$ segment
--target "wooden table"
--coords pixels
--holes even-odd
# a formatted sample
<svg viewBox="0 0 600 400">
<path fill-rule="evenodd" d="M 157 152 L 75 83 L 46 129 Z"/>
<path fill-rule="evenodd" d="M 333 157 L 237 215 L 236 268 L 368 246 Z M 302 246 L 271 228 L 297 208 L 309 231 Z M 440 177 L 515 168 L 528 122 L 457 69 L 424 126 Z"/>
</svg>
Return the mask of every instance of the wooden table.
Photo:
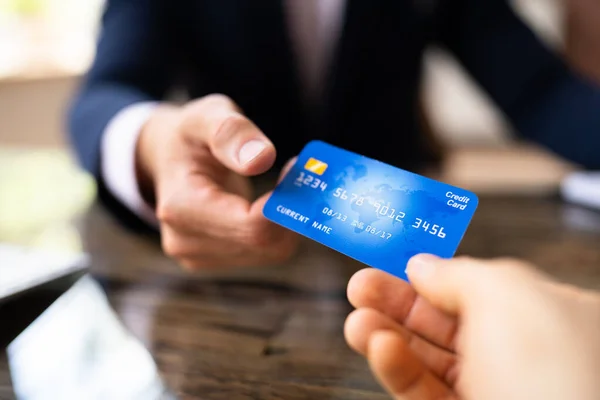
<svg viewBox="0 0 600 400">
<path fill-rule="evenodd" d="M 166 385 L 180 398 L 209 399 L 388 399 L 371 376 L 364 360 L 348 349 L 343 337 L 343 321 L 352 308 L 346 300 L 345 288 L 348 278 L 363 266 L 312 242 L 304 242 L 297 256 L 287 264 L 272 268 L 193 273 L 184 272 L 162 254 L 156 241 L 126 231 L 98 205 L 94 204 L 75 224 L 85 250 L 92 256 L 91 275 L 103 286 L 112 307 L 128 330 L 133 333 L 150 352 Z M 560 279 L 600 290 L 600 214 L 561 203 L 559 199 L 548 197 L 483 195 L 480 200 L 480 207 L 459 251 L 477 257 L 513 256 L 532 261 Z M 11 398 L 6 362 L 0 361 L 0 398 Z"/>
</svg>

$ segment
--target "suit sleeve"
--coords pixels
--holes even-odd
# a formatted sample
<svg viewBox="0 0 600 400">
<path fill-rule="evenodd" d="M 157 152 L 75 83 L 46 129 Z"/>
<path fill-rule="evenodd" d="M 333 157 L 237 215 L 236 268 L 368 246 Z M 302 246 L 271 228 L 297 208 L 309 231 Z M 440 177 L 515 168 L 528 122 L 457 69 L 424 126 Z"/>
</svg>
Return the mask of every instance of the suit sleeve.
<svg viewBox="0 0 600 400">
<path fill-rule="evenodd" d="M 127 228 L 143 233 L 154 233 L 147 221 L 125 204 L 111 188 L 103 174 L 110 166 L 113 170 L 117 167 L 102 164 L 115 161 L 116 154 L 102 154 L 103 141 L 108 128 L 120 112 L 139 104 L 162 100 L 173 83 L 174 76 L 171 66 L 176 64 L 172 43 L 173 34 L 169 22 L 169 10 L 160 4 L 170 3 L 156 0 L 107 0 L 94 62 L 84 79 L 69 111 L 68 128 L 72 144 L 81 166 L 97 179 L 99 199 L 118 219 Z M 135 132 L 111 132 L 111 140 L 126 144 Z M 123 170 L 121 179 L 131 172 Z M 119 138 L 114 135 L 124 136 Z"/>
<path fill-rule="evenodd" d="M 437 39 L 442 45 L 450 50 L 503 111 L 521 136 L 544 146 L 559 155 L 586 168 L 600 169 L 600 87 L 578 76 L 556 55 L 546 47 L 514 12 L 506 0 L 461 0 L 457 1 L 443 1 L 436 26 Z"/>
<path fill-rule="evenodd" d="M 102 135 L 109 123 L 118 112 L 133 104 L 160 100 L 164 97 L 172 82 L 172 72 L 170 67 L 173 63 L 169 42 L 170 38 L 168 9 L 160 4 L 169 2 L 152 0 L 108 0 L 104 14 L 94 63 L 83 81 L 79 91 L 72 104 L 68 118 L 68 125 L 70 137 L 80 162 L 85 169 L 100 180 L 100 153 Z"/>
</svg>

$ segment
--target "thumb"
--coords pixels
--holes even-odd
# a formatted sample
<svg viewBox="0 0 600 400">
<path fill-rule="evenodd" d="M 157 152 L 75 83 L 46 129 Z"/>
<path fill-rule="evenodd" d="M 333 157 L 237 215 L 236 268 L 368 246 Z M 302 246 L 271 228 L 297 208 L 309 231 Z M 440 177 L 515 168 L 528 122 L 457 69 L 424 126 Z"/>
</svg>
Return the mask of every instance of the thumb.
<svg viewBox="0 0 600 400">
<path fill-rule="evenodd" d="M 257 175 L 266 171 L 273 165 L 276 157 L 276 151 L 274 145 L 256 125 L 241 113 L 236 104 L 226 96 L 220 95 L 209 95 L 187 106 L 185 111 L 183 124 L 184 134 L 191 142 L 207 146 L 214 157 L 229 169 L 245 176 Z"/>
<path fill-rule="evenodd" d="M 457 315 L 462 312 L 470 298 L 474 288 L 482 286 L 486 280 L 490 279 L 485 263 L 472 259 L 465 258 L 445 259 L 426 254 L 421 254 L 413 257 L 408 263 L 406 272 L 412 285 L 419 295 L 423 297 L 434 306 L 451 315 Z"/>
</svg>

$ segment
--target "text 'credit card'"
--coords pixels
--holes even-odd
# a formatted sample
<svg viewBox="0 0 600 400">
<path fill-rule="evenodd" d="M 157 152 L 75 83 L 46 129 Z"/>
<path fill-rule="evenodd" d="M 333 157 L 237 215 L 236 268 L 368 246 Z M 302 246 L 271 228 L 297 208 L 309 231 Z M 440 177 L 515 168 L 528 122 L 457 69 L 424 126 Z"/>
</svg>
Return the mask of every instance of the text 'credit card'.
<svg viewBox="0 0 600 400">
<path fill-rule="evenodd" d="M 408 260 L 418 253 L 430 253 L 447 259 L 454 255 L 466 231 L 478 204 L 478 197 L 471 192 L 409 172 L 319 141 L 312 141 L 301 151 L 295 164 L 276 188 L 264 207 L 263 212 L 266 218 L 289 229 L 312 239 L 372 267 L 380 269 L 406 280 L 405 270 Z"/>
</svg>

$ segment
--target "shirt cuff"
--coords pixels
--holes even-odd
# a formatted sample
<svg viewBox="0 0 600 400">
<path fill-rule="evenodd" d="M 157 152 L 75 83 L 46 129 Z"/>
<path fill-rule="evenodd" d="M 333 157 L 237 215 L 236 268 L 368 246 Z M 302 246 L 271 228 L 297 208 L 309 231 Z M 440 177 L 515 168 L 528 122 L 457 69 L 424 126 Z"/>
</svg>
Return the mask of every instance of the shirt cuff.
<svg viewBox="0 0 600 400">
<path fill-rule="evenodd" d="M 135 159 L 137 140 L 144 125 L 157 105 L 153 102 L 142 102 L 124 108 L 111 119 L 104 132 L 101 145 L 101 171 L 102 177 L 107 187 L 113 196 L 139 217 L 147 223 L 156 227 L 158 223 L 154 210 L 144 200 L 141 195 L 136 177 L 136 170 Z"/>
<path fill-rule="evenodd" d="M 572 203 L 596 209 L 600 209 L 600 172 L 575 172 L 565 178 L 561 185 L 561 191 L 564 199 Z"/>
</svg>

